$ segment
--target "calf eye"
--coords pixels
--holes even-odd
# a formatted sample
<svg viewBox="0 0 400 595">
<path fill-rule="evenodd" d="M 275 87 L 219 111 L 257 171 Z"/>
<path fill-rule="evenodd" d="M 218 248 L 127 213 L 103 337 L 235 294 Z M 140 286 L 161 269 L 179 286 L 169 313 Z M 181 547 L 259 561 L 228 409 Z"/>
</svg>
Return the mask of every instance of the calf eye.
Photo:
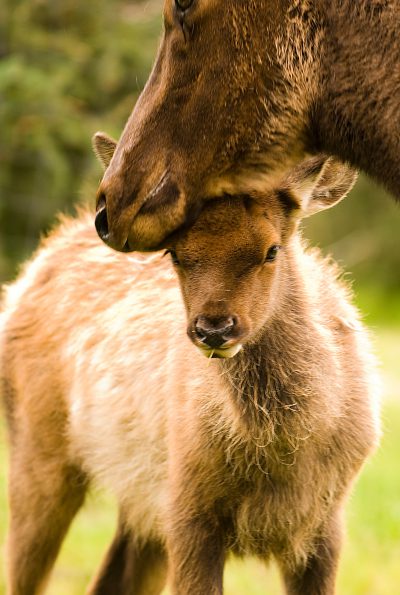
<svg viewBox="0 0 400 595">
<path fill-rule="evenodd" d="M 184 11 L 188 9 L 191 5 L 193 2 L 193 0 L 175 0 L 175 3 L 178 9 L 182 11 Z"/>
<path fill-rule="evenodd" d="M 269 249 L 266 256 L 265 261 L 266 262 L 273 262 L 276 258 L 278 253 L 281 248 L 281 246 L 277 245 L 272 245 Z"/>
</svg>

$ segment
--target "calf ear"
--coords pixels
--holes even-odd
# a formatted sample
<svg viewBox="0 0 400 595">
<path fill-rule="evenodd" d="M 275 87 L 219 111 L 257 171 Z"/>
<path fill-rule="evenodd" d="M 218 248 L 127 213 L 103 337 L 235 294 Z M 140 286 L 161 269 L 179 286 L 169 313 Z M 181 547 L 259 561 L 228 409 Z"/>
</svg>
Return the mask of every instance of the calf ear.
<svg viewBox="0 0 400 595">
<path fill-rule="evenodd" d="M 96 132 L 92 138 L 92 143 L 93 149 L 97 157 L 101 163 L 104 169 L 107 169 L 116 148 L 117 142 L 105 133 L 101 132 Z"/>
<path fill-rule="evenodd" d="M 344 198 L 352 188 L 357 180 L 358 172 L 346 164 L 332 157 L 320 156 L 305 160 L 290 173 L 286 181 L 285 189 L 293 200 L 293 205 L 301 217 L 307 217 L 319 211 L 332 207 Z"/>
</svg>

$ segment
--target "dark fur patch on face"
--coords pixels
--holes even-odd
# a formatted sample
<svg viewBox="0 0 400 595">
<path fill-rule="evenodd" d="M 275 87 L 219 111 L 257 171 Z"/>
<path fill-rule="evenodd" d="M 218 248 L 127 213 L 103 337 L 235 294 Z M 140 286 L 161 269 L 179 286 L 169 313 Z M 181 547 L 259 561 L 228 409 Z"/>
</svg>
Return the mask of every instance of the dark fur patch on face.
<svg viewBox="0 0 400 595">
<path fill-rule="evenodd" d="M 283 189 L 285 188 L 277 190 L 277 196 L 284 210 L 285 214 L 288 214 L 294 210 L 298 209 L 299 205 L 292 193 L 289 189 Z"/>
<path fill-rule="evenodd" d="M 143 205 L 140 210 L 140 214 L 152 214 L 158 211 L 158 209 L 167 208 L 173 206 L 178 201 L 180 194 L 179 188 L 175 182 L 171 181 L 167 181 L 161 184 L 160 188 L 153 193 Z"/>
</svg>

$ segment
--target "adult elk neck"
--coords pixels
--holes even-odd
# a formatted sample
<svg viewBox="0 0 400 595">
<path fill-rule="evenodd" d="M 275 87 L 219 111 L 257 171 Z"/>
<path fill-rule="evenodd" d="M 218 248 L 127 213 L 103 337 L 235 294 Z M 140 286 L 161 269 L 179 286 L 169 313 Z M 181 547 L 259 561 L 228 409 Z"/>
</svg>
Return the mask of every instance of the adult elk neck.
<svg viewBox="0 0 400 595">
<path fill-rule="evenodd" d="M 400 171 L 399 164 L 400 144 L 400 117 L 399 113 L 400 91 L 400 8 L 398 2 L 383 0 L 336 0 L 328 3 L 321 0 L 317 3 L 325 24 L 321 46 L 320 75 L 320 88 L 313 115 L 313 131 L 311 149 L 321 149 L 351 163 L 385 186 L 395 197 L 400 198 Z"/>
</svg>

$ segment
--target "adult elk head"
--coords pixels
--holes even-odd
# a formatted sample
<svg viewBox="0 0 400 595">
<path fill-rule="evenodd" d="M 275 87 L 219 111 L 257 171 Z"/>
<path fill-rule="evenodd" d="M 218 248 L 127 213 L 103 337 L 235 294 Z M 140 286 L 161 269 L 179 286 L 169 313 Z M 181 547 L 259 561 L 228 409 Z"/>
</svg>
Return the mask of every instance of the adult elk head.
<svg viewBox="0 0 400 595">
<path fill-rule="evenodd" d="M 98 192 L 96 228 L 103 240 L 118 250 L 155 250 L 172 231 L 196 218 L 204 200 L 227 193 L 237 194 L 260 188 L 264 191 L 272 186 L 271 171 L 279 175 L 306 152 L 309 116 L 317 81 L 313 69 L 314 57 L 318 50 L 318 27 L 309 26 L 312 19 L 306 0 L 164 0 L 164 32 L 158 56 L 149 80 L 128 121 L 110 162 L 108 158 L 112 153 L 112 141 L 100 134 L 93 140 L 107 167 Z"/>
</svg>

